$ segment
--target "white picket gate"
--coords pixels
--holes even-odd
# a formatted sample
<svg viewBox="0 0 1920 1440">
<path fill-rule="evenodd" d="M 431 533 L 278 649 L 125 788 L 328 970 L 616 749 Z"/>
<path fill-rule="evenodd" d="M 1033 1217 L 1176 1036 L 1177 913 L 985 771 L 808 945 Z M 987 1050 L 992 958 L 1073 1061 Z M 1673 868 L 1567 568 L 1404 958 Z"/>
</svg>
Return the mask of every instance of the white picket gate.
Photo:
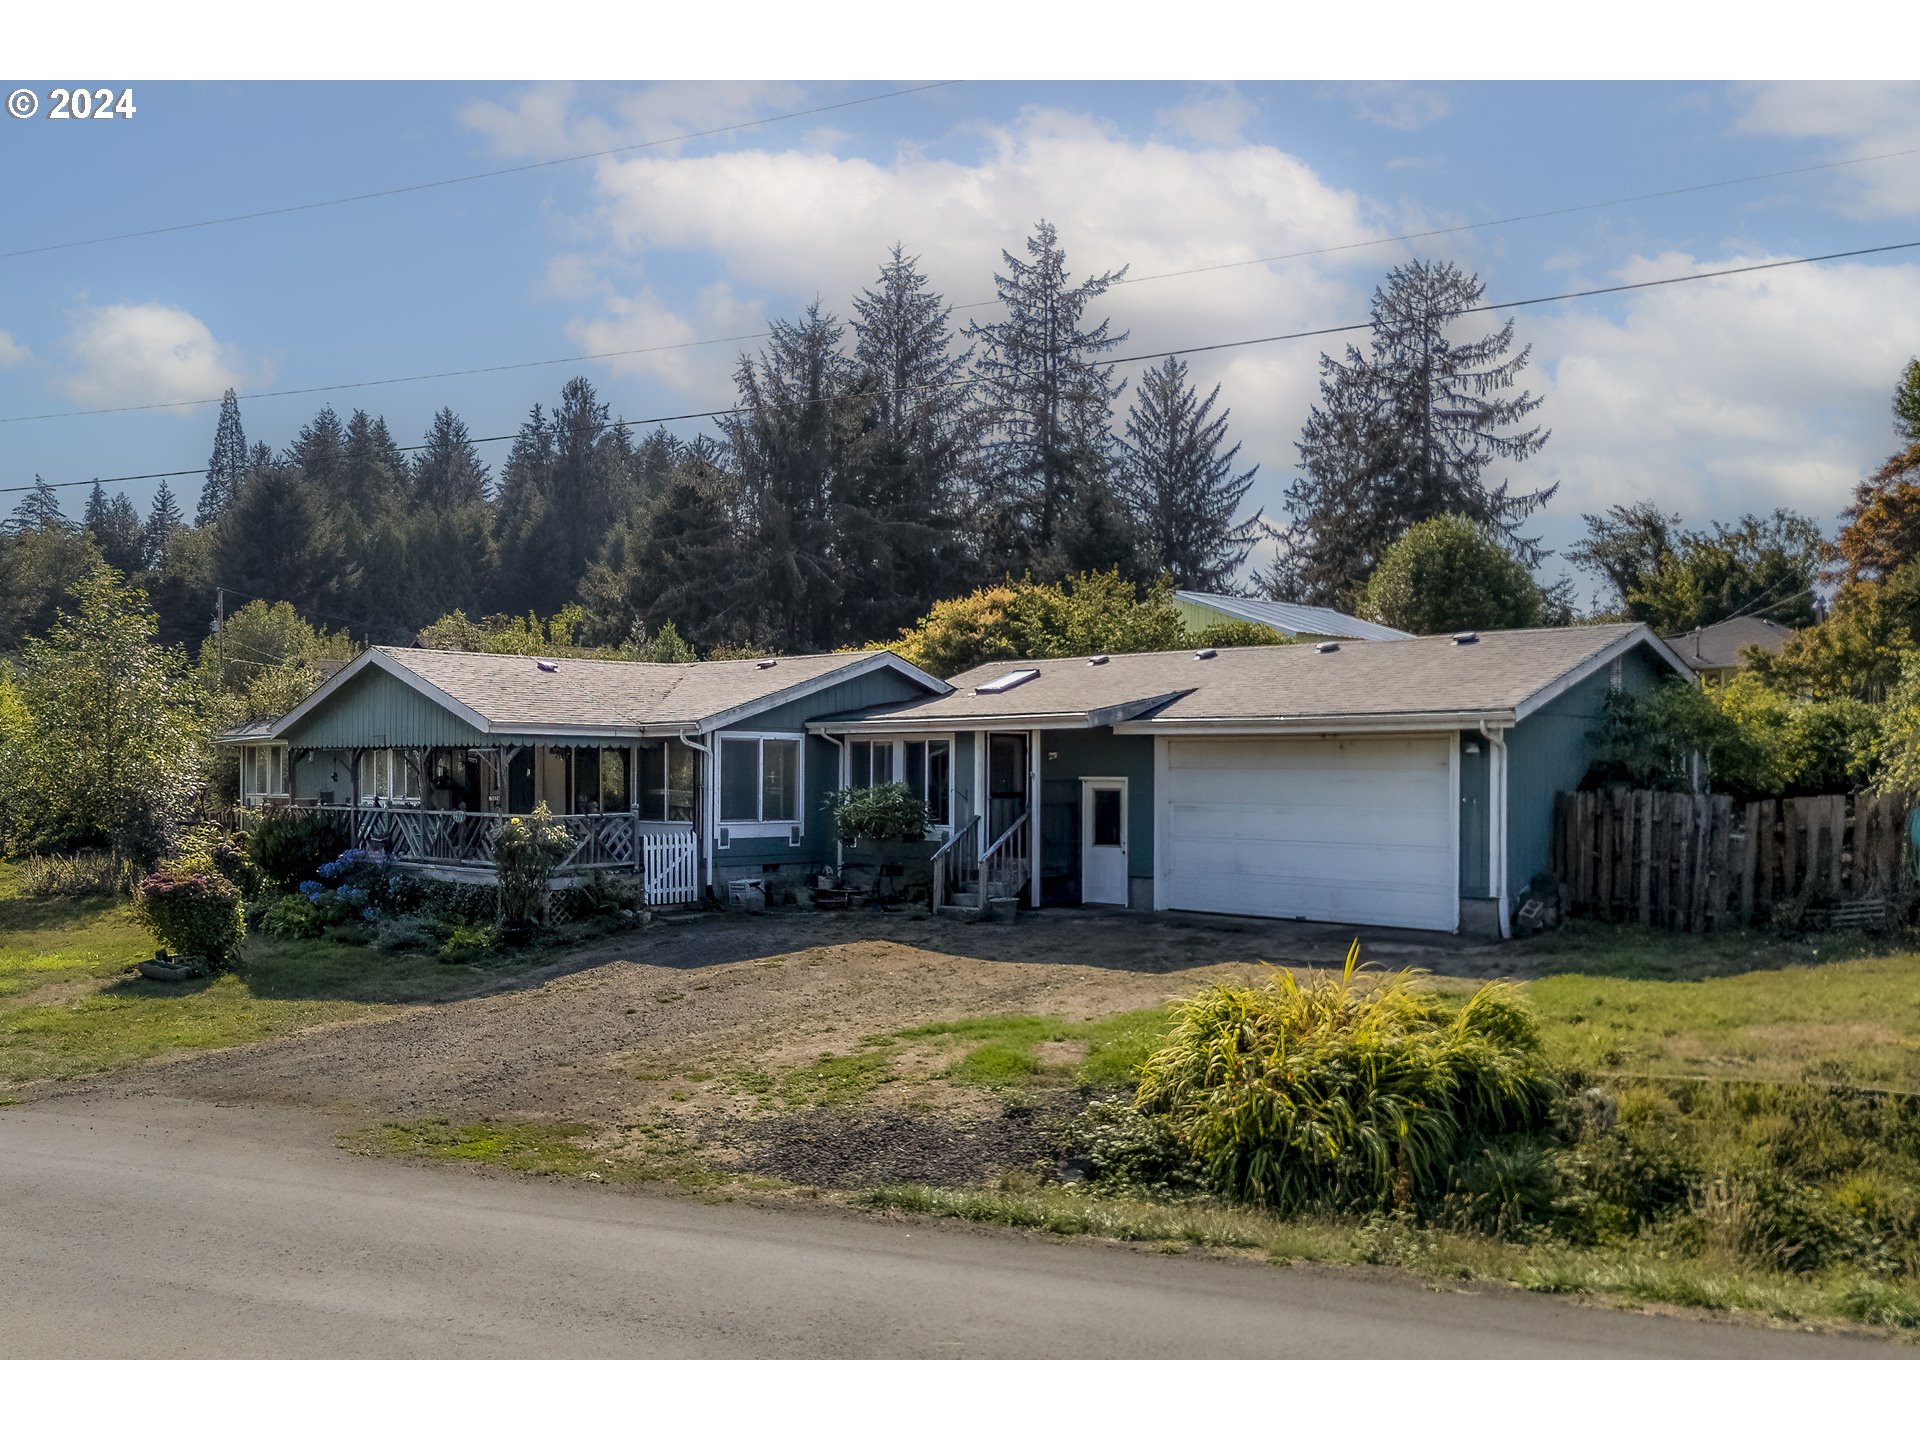
<svg viewBox="0 0 1920 1440">
<path fill-rule="evenodd" d="M 698 901 L 699 848 L 692 826 L 642 822 L 640 829 L 644 904 L 651 905 L 689 904 Z"/>
</svg>

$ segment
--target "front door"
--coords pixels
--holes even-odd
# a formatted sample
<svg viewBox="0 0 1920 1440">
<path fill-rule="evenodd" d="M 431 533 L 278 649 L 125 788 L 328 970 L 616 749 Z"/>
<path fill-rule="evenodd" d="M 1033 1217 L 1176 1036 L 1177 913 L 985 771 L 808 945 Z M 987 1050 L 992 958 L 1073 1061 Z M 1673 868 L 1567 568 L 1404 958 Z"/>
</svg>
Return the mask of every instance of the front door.
<svg viewBox="0 0 1920 1440">
<path fill-rule="evenodd" d="M 1128 902 L 1127 815 L 1127 781 L 1123 778 L 1083 778 L 1081 782 L 1081 903 L 1125 906 Z"/>
<path fill-rule="evenodd" d="M 988 737 L 988 844 L 998 838 L 1028 808 L 1028 737 L 1022 733 L 994 733 Z"/>
</svg>

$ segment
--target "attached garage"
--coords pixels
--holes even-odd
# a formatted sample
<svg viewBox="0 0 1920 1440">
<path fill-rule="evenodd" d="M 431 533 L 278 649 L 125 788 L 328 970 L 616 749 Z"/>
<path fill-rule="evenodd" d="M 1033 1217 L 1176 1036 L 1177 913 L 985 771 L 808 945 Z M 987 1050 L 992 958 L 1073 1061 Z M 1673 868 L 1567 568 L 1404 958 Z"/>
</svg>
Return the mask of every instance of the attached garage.
<svg viewBox="0 0 1920 1440">
<path fill-rule="evenodd" d="M 1458 814 L 1455 737 L 1444 735 L 1162 739 L 1156 778 L 1160 807 L 1158 905 L 1168 909 L 1443 930 L 1454 930 L 1459 918 Z"/>
</svg>

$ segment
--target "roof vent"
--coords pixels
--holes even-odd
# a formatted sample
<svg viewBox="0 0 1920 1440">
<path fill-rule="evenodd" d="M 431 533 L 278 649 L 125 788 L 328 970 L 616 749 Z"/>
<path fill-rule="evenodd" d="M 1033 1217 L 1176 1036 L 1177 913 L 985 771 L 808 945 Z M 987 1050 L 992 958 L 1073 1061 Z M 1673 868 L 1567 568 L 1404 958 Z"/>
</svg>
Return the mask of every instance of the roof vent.
<svg viewBox="0 0 1920 1440">
<path fill-rule="evenodd" d="M 557 673 L 558 667 L 556 662 L 549 660 L 538 660 L 536 663 L 539 670 L 546 673 Z"/>
<path fill-rule="evenodd" d="M 766 670 L 776 667 L 777 661 L 773 659 L 761 659 L 756 662 L 756 669 L 761 670 Z"/>
<path fill-rule="evenodd" d="M 977 695 L 995 695 L 1005 693 L 1037 677 L 1041 673 L 1036 669 L 1028 668 L 1011 671 L 991 681 L 975 686 L 973 691 Z"/>
<path fill-rule="evenodd" d="M 1086 663 L 1091 666 L 1099 666 L 1107 664 L 1109 660 L 1109 656 L 1105 654 L 1091 656 Z"/>
<path fill-rule="evenodd" d="M 1337 652 L 1340 648 L 1338 641 L 1327 640 L 1316 643 L 1315 648 L 1317 653 L 1326 654 Z"/>
<path fill-rule="evenodd" d="M 1209 647 L 1195 651 L 1195 658 L 1202 660 L 1209 660 L 1217 657 L 1218 652 L 1216 648 Z"/>
<path fill-rule="evenodd" d="M 1452 634 L 1452 642 L 1457 646 L 1471 645 L 1477 643 L 1479 638 L 1476 631 L 1463 631 Z"/>
</svg>

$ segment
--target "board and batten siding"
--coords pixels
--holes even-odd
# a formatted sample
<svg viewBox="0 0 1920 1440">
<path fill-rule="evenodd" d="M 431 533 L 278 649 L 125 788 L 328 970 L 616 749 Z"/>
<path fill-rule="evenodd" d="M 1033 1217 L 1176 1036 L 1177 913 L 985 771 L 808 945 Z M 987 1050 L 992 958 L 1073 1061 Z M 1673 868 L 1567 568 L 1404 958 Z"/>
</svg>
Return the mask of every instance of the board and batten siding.
<svg viewBox="0 0 1920 1440">
<path fill-rule="evenodd" d="M 291 728 L 283 739 L 295 746 L 321 748 L 452 746 L 491 745 L 515 742 L 512 738 L 485 734 L 389 673 L 370 665 Z"/>
<path fill-rule="evenodd" d="M 1554 795 L 1577 788 L 1593 762 L 1592 735 L 1614 684 L 1612 666 L 1605 666 L 1518 723 L 1508 734 L 1508 892 L 1517 897 L 1537 875 L 1549 871 Z M 1644 645 L 1620 657 L 1620 689 L 1638 695 L 1649 693 L 1672 670 Z"/>
</svg>

